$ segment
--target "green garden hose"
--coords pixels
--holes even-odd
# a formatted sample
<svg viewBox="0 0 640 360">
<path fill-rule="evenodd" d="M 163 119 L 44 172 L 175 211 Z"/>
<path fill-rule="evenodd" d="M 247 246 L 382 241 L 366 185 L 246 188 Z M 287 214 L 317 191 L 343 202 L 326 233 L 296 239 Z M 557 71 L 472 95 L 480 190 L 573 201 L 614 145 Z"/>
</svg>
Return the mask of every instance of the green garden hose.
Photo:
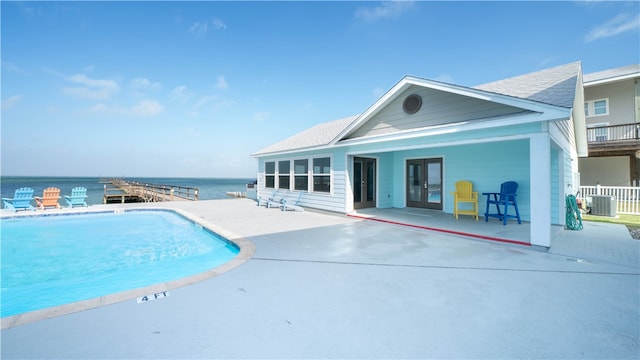
<svg viewBox="0 0 640 360">
<path fill-rule="evenodd" d="M 573 195 L 567 195 L 566 200 L 566 228 L 572 230 L 582 230 L 583 228 L 581 213 L 577 203 L 576 197 Z"/>
</svg>

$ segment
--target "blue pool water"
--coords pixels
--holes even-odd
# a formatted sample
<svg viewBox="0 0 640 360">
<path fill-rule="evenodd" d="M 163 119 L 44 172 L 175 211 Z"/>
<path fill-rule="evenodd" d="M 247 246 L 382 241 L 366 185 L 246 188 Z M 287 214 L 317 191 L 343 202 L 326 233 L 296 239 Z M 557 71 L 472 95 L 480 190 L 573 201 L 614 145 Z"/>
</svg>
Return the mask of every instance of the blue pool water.
<svg viewBox="0 0 640 360">
<path fill-rule="evenodd" d="M 238 247 L 174 212 L 168 211 L 128 211 L 120 214 L 109 213 L 1 219 L 1 317 L 9 316 L 83 300 L 182 278 L 202 272 L 227 262 L 239 253 Z"/>
</svg>

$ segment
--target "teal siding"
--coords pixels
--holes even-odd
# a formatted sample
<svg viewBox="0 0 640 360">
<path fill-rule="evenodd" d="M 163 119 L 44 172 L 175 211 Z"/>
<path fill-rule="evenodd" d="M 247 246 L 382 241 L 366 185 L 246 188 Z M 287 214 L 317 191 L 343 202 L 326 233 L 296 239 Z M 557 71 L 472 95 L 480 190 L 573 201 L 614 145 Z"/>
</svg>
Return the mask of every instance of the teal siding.
<svg viewBox="0 0 640 360">
<path fill-rule="evenodd" d="M 394 168 L 394 157 L 392 153 L 385 153 L 381 154 L 374 154 L 378 159 L 378 164 L 377 168 L 378 172 L 378 202 L 377 207 L 382 208 L 389 208 L 394 207 L 392 194 L 394 193 L 395 179 L 393 168 Z"/>
<path fill-rule="evenodd" d="M 405 186 L 404 182 L 405 160 L 409 158 L 417 158 L 442 157 L 444 173 L 444 211 L 451 214 L 453 207 L 453 199 L 451 193 L 455 188 L 455 182 L 459 180 L 470 180 L 474 185 L 474 189 L 480 193 L 480 214 L 485 212 L 486 197 L 481 195 L 482 192 L 499 192 L 501 182 L 510 181 L 515 181 L 519 183 L 518 198 L 518 203 L 522 219 L 529 222 L 530 214 L 529 145 L 529 140 L 519 140 L 473 145 L 466 145 L 396 152 L 394 156 L 395 160 L 394 172 L 395 176 L 395 183 L 400 185 L 395 187 L 393 207 L 403 207 L 405 203 Z"/>
</svg>

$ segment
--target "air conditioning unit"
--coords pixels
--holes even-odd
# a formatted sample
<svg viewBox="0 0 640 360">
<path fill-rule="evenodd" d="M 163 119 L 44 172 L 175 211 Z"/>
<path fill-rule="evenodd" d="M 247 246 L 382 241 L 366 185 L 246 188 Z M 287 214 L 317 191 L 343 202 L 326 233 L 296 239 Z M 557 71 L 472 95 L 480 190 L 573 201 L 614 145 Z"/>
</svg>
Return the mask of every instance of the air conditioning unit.
<svg viewBox="0 0 640 360">
<path fill-rule="evenodd" d="M 599 215 L 613 217 L 617 216 L 617 202 L 615 196 L 601 195 L 592 195 L 591 210 L 591 215 Z"/>
</svg>

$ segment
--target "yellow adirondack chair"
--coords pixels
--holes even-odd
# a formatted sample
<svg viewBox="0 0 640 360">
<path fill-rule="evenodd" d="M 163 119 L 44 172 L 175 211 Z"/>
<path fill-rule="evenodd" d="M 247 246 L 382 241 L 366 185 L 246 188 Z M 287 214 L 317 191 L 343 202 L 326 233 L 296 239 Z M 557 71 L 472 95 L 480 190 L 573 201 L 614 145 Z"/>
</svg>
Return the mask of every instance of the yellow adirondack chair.
<svg viewBox="0 0 640 360">
<path fill-rule="evenodd" d="M 59 209 L 61 207 L 58 202 L 58 200 L 60 197 L 60 188 L 50 187 L 43 190 L 43 196 L 34 198 L 36 202 L 38 208 L 44 209 L 48 207 L 54 207 Z"/>
<path fill-rule="evenodd" d="M 456 191 L 451 193 L 454 197 L 454 215 L 457 220 L 459 214 L 468 215 L 475 216 L 476 220 L 478 220 L 478 192 L 474 192 L 472 188 L 472 184 L 470 181 L 462 180 L 455 183 Z M 459 207 L 459 203 L 468 203 L 472 205 L 470 210 L 467 205 L 462 211 Z"/>
</svg>

